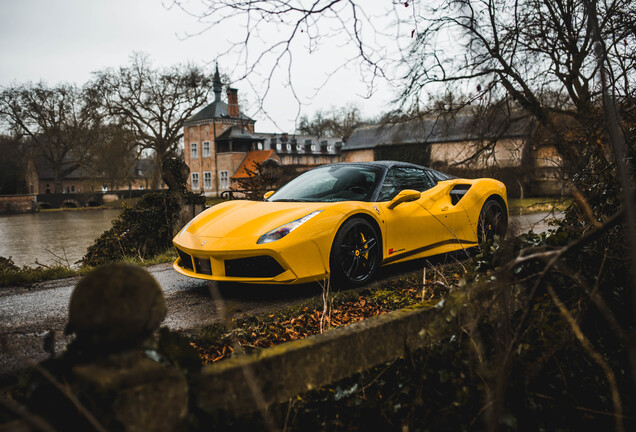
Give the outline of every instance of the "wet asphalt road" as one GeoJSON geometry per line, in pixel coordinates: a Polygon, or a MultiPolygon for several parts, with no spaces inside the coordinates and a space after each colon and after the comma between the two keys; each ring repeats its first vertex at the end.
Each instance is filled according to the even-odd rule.
{"type": "MultiPolygon", "coordinates": [[[[25,366],[25,358],[39,361],[48,357],[42,348],[44,335],[49,331],[54,332],[56,352],[63,350],[70,340],[64,333],[70,295],[79,278],[71,278],[37,284],[29,288],[4,288],[0,290],[0,340],[2,347],[0,354],[0,377],[25,366]]],[[[164,291],[168,309],[168,314],[163,324],[175,330],[191,331],[219,320],[220,316],[211,294],[208,282],[185,277],[175,272],[170,264],[161,264],[146,268],[157,280],[164,291]]],[[[297,286],[260,286],[229,284],[217,286],[226,309],[232,317],[244,313],[255,314],[297,303],[321,294],[321,288],[316,284],[297,286]]],[[[530,215],[510,217],[509,234],[518,234],[532,229],[536,232],[543,232],[550,228],[545,219],[551,216],[547,213],[535,213],[530,215]]],[[[380,274],[380,278],[391,278],[397,272],[410,270],[392,266],[380,274]]]]}

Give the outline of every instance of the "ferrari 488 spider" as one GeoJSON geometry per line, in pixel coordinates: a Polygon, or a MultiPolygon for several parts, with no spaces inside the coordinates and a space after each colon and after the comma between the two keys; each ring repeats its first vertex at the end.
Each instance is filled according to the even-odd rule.
{"type": "Polygon", "coordinates": [[[202,279],[256,283],[293,284],[326,279],[350,285],[360,285],[369,281],[380,266],[476,246],[480,243],[505,234],[508,218],[506,188],[501,182],[491,179],[459,179],[428,168],[406,163],[384,161],[363,163],[337,163],[318,167],[301,175],[275,192],[266,194],[263,202],[235,200],[213,206],[192,219],[172,240],[179,254],[173,268],[184,275],[202,279]]]}

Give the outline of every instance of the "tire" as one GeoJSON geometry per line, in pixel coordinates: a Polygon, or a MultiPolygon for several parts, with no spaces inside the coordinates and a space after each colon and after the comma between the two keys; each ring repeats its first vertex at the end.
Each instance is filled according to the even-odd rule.
{"type": "Polygon", "coordinates": [[[495,235],[501,236],[502,240],[505,236],[507,229],[507,215],[502,206],[499,202],[493,199],[487,200],[482,208],[479,218],[477,229],[478,240],[479,244],[494,240],[495,235]]]}
{"type": "Polygon", "coordinates": [[[352,286],[360,286],[371,280],[379,266],[380,256],[381,240],[375,227],[363,218],[355,217],[346,221],[339,229],[334,239],[331,250],[330,259],[331,281],[340,284],[352,286]]]}

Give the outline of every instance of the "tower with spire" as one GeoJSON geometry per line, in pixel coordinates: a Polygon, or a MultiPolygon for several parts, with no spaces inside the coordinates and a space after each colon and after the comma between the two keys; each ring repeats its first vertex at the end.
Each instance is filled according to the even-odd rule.
{"type": "Polygon", "coordinates": [[[253,134],[255,121],[241,112],[239,108],[237,89],[228,86],[226,90],[227,100],[223,101],[222,94],[223,86],[217,62],[212,81],[214,100],[208,105],[186,120],[184,124],[184,158],[190,169],[189,187],[193,191],[198,192],[202,191],[208,195],[217,195],[230,188],[230,178],[241,163],[247,153],[257,149],[262,140],[253,134]]]}

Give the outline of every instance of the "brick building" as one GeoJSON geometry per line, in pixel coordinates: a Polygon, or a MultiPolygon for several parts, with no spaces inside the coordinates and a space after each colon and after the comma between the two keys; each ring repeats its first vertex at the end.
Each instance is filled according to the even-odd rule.
{"type": "Polygon", "coordinates": [[[254,121],[239,110],[237,89],[227,87],[227,103],[222,100],[222,85],[217,67],[213,81],[214,101],[184,122],[184,158],[190,169],[188,184],[191,191],[204,193],[209,196],[217,196],[234,185],[238,179],[244,177],[247,170],[254,170],[256,164],[268,159],[284,165],[297,165],[300,169],[326,163],[340,161],[341,140],[333,138],[320,138],[312,136],[264,133],[255,133],[254,121]]]}

